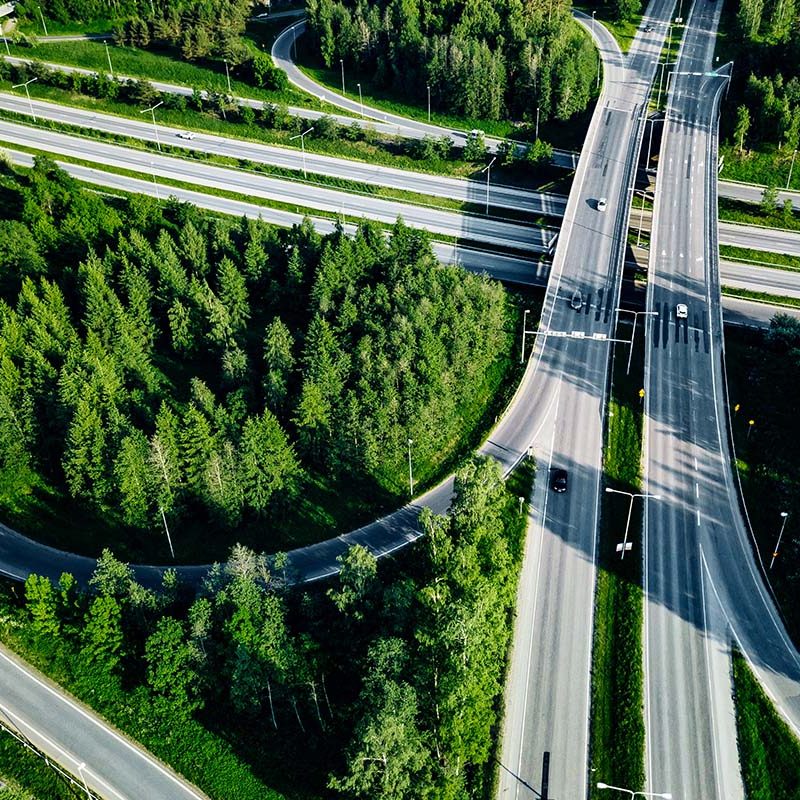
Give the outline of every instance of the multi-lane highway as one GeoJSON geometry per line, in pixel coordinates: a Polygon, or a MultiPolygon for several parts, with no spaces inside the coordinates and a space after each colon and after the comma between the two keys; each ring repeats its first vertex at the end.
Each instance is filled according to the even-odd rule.
{"type": "Polygon", "coordinates": [[[530,411],[538,421],[532,444],[537,458],[538,476],[521,577],[503,730],[498,799],[536,797],[585,798],[588,784],[590,662],[592,642],[596,538],[602,468],[602,437],[610,343],[618,304],[630,201],[643,126],[643,114],[654,64],[664,41],[669,5],[655,1],[644,18],[654,31],[638,36],[626,60],[603,28],[590,25],[605,53],[605,80],[573,182],[548,288],[541,329],[532,358],[537,367],[539,396],[530,411]],[[549,490],[552,468],[563,468],[569,472],[569,490],[561,495],[549,490]],[[575,311],[567,300],[579,291],[583,305],[575,311]],[[597,207],[600,197],[608,198],[605,211],[597,207]]]}
{"type": "Polygon", "coordinates": [[[786,718],[800,731],[800,661],[763,583],[746,524],[740,511],[738,488],[731,468],[717,243],[716,188],[718,106],[726,77],[710,72],[721,3],[696,0],[692,9],[669,102],[656,191],[649,277],[648,309],[658,315],[649,319],[645,387],[645,491],[660,496],[646,505],[644,537],[646,595],[645,640],[647,779],[650,791],[671,792],[675,800],[736,800],[745,796],[739,769],[731,680],[731,644],[736,641],[786,718]],[[678,319],[677,304],[687,305],[687,317],[678,319]]]}
{"type": "Polygon", "coordinates": [[[234,192],[251,197],[258,197],[302,209],[308,208],[348,217],[365,217],[392,225],[400,215],[409,226],[427,229],[430,233],[478,242],[496,248],[513,248],[533,252],[546,252],[556,232],[550,229],[497,219],[478,214],[468,214],[389,200],[369,195],[351,195],[344,191],[320,186],[308,187],[295,181],[206,164],[198,161],[183,159],[17,124],[0,120],[0,142],[35,148],[58,155],[82,159],[102,165],[228,192],[234,192]]]}

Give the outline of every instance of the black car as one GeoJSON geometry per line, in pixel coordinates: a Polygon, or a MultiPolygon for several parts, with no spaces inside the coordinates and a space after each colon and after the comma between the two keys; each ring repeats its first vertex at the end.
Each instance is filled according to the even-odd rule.
{"type": "Polygon", "coordinates": [[[567,471],[563,469],[554,469],[552,473],[551,482],[551,486],[552,490],[558,493],[563,493],[567,491],[568,475],[567,471]]]}

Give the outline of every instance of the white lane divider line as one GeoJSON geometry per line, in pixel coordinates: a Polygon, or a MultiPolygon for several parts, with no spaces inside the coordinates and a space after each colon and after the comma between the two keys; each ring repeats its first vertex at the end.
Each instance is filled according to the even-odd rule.
{"type": "Polygon", "coordinates": [[[701,524],[700,509],[699,511],[699,507],[696,511],[696,518],[697,526],[698,528],[701,524]]]}
{"type": "Polygon", "coordinates": [[[696,491],[696,498],[699,499],[699,483],[696,483],[695,487],[696,491]]]}

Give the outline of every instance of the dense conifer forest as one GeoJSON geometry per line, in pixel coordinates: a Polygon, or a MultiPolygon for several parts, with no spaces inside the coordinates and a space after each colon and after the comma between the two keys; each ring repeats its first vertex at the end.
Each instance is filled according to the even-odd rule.
{"type": "MultiPolygon", "coordinates": [[[[202,527],[206,549],[197,559],[220,558],[239,531],[260,531],[248,541],[264,550],[282,549],[272,530],[301,525],[298,509],[320,517],[317,535],[331,535],[347,498],[358,496],[363,518],[407,495],[408,439],[414,440],[413,459],[419,482],[431,479],[463,447],[510,366],[512,308],[500,284],[436,262],[425,234],[397,223],[389,237],[376,225],[364,222],[353,237],[340,230],[321,238],[309,223],[282,231],[253,220],[205,217],[193,207],[171,201],[163,207],[145,197],[113,201],[83,189],[47,159],[37,159],[35,169],[24,175],[4,166],[0,180],[0,500],[7,512],[29,505],[32,513],[59,497],[64,518],[77,508],[132,531],[160,531],[163,520],[202,527]]],[[[83,543],[86,551],[99,553],[101,541],[83,543]]]]}
{"type": "Polygon", "coordinates": [[[425,102],[426,84],[431,86],[432,103],[436,109],[472,118],[533,120],[538,106],[543,119],[564,120],[585,109],[594,93],[597,55],[589,38],[571,18],[570,4],[564,0],[467,0],[444,0],[437,2],[422,0],[309,0],[307,7],[312,48],[328,68],[338,67],[340,60],[375,83],[421,105],[425,102]]]}

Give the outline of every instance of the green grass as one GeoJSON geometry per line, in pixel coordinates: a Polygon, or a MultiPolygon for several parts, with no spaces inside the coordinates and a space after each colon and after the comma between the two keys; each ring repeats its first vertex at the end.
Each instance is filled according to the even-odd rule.
{"type": "Polygon", "coordinates": [[[719,219],[750,225],[756,225],[800,231],[800,218],[794,212],[785,215],[781,207],[771,214],[765,213],[760,206],[745,202],[723,198],[719,198],[719,219]]]}
{"type": "Polygon", "coordinates": [[[781,552],[768,575],[790,632],[796,642],[800,641],[800,608],[796,602],[800,585],[800,547],[797,534],[800,517],[800,449],[796,446],[800,438],[800,402],[797,391],[798,368],[791,366],[789,354],[777,352],[764,344],[760,333],[726,328],[726,366],[732,418],[732,427],[738,460],[737,464],[747,509],[761,558],[769,564],[781,523],[780,511],[789,511],[781,552]],[[750,431],[749,419],[755,420],[750,431]]]}
{"type": "MultiPolygon", "coordinates": [[[[765,143],[759,145],[759,149],[749,150],[745,141],[745,152],[740,154],[738,146],[728,142],[720,142],[720,156],[725,156],[720,180],[732,180],[769,186],[775,186],[785,190],[791,164],[792,152],[789,148],[779,149],[773,145],[765,143]]],[[[789,189],[800,189],[800,163],[796,162],[789,189]]]]}
{"type": "Polygon", "coordinates": [[[79,796],[67,779],[62,777],[40,757],[6,731],[0,729],[0,780],[4,785],[0,790],[0,800],[75,800],[79,796]]]}
{"type": "MultiPolygon", "coordinates": [[[[341,139],[335,141],[307,136],[306,149],[312,152],[431,174],[442,174],[460,177],[478,177],[481,166],[461,160],[446,160],[440,159],[418,160],[401,153],[399,140],[392,137],[385,139],[378,137],[368,141],[351,142],[341,139]]],[[[190,110],[181,111],[159,108],[158,121],[163,124],[218,135],[297,149],[296,143],[291,141],[292,132],[271,129],[255,124],[249,125],[225,121],[208,114],[190,110]]],[[[533,171],[516,167],[494,167],[492,174],[496,183],[565,193],[568,189],[563,170],[546,165],[533,171]]],[[[141,119],[137,108],[121,102],[101,100],[72,92],[34,83],[30,87],[32,97],[136,119],[141,119]]],[[[0,80],[0,90],[10,91],[10,82],[0,80]]]]}
{"type": "MultiPolygon", "coordinates": [[[[223,92],[227,92],[227,82],[224,64],[221,60],[208,60],[201,62],[184,61],[175,50],[146,50],[112,44],[108,48],[114,73],[134,77],[223,92]]],[[[108,72],[108,62],[105,45],[101,40],[67,42],[42,42],[30,52],[41,60],[104,72],[108,72]]],[[[281,92],[258,88],[237,78],[236,69],[231,69],[231,90],[234,95],[272,102],[282,102],[290,105],[320,108],[319,100],[293,87],[281,92]]]]}
{"type": "Polygon", "coordinates": [[[800,298],[788,297],[744,289],[731,287],[722,285],[722,295],[757,301],[776,306],[786,306],[800,308],[800,298]]]}
{"type": "Polygon", "coordinates": [[[614,18],[610,9],[606,6],[579,5],[573,6],[591,16],[594,10],[596,19],[609,29],[617,41],[623,53],[628,51],[637,33],[642,17],[641,13],[637,14],[630,20],[619,20],[614,18]]]}
{"type": "Polygon", "coordinates": [[[720,245],[719,249],[721,258],[779,268],[791,270],[800,270],[800,257],[783,254],[725,245],[720,245]]]}
{"type": "MultiPolygon", "coordinates": [[[[598,780],[639,790],[644,787],[644,724],[643,713],[642,626],[643,598],[641,584],[641,503],[635,502],[628,537],[633,546],[622,561],[615,545],[623,539],[629,499],[618,495],[604,494],[596,592],[592,679],[591,744],[592,789],[589,797],[601,800],[605,796],[593,786],[598,780]]],[[[614,356],[612,393],[609,401],[604,462],[604,486],[631,492],[639,491],[642,435],[642,405],[638,394],[643,378],[643,349],[637,344],[632,362],[631,376],[626,375],[627,348],[623,346],[614,356]]],[[[630,324],[623,324],[621,339],[630,336],[630,324]]]]}
{"type": "Polygon", "coordinates": [[[733,675],[739,755],[746,800],[796,800],[800,795],[800,744],[785,721],[777,712],[765,694],[743,656],[735,651],[733,658],[733,675]]]}

